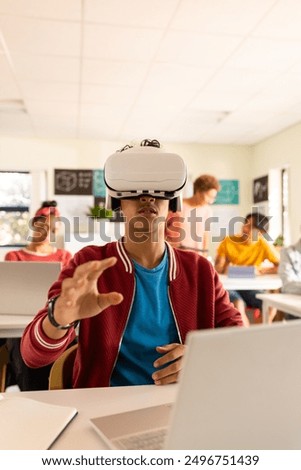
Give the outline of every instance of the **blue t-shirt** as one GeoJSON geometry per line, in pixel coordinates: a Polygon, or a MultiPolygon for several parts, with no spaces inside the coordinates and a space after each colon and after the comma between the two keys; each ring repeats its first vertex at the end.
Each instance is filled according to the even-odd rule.
{"type": "Polygon", "coordinates": [[[152,269],[148,269],[134,262],[135,270],[136,288],[134,301],[127,325],[124,334],[116,365],[111,378],[111,386],[153,384],[152,374],[157,370],[153,365],[154,361],[161,356],[155,349],[157,346],[161,346],[172,343],[179,342],[179,339],[173,315],[168,298],[168,260],[167,251],[165,251],[164,257],[158,266],[152,269]]]}

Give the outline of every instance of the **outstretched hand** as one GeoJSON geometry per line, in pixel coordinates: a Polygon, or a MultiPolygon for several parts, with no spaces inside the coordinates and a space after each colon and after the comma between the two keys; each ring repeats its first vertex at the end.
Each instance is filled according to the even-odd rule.
{"type": "MultiPolygon", "coordinates": [[[[123,296],[119,292],[99,293],[97,286],[99,276],[107,269],[115,265],[117,260],[114,256],[103,260],[87,262],[77,267],[74,272],[73,277],[66,278],[62,281],[61,292],[55,304],[54,313],[55,320],[62,325],[68,324],[78,320],[95,316],[108,307],[112,305],[117,305],[123,300],[123,296]]],[[[47,323],[43,325],[45,330],[45,326],[48,331],[47,323]]]]}

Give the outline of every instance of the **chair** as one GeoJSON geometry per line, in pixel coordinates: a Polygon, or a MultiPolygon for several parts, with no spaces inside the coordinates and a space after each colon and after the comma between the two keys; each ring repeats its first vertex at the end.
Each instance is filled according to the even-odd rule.
{"type": "Polygon", "coordinates": [[[7,366],[9,362],[9,355],[6,344],[3,344],[0,348],[0,391],[1,393],[5,392],[6,384],[6,380],[7,366]]]}
{"type": "Polygon", "coordinates": [[[53,364],[50,371],[49,380],[49,390],[68,389],[72,389],[72,382],[73,366],[78,346],[77,343],[66,350],[53,364]]]}

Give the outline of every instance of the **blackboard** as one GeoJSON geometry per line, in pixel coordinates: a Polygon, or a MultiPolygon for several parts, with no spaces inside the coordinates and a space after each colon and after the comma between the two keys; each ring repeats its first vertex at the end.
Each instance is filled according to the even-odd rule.
{"type": "Polygon", "coordinates": [[[93,170],[84,170],[62,169],[55,169],[54,186],[54,193],[57,195],[92,195],[93,187],[93,170]]]}

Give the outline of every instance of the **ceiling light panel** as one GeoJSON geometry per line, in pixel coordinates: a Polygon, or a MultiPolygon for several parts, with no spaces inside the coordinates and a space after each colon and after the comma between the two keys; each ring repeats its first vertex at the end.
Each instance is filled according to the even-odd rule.
{"type": "Polygon", "coordinates": [[[199,31],[207,33],[223,33],[233,35],[233,34],[244,35],[249,33],[257,24],[275,2],[275,0],[244,0],[243,3],[239,0],[209,0],[201,0],[197,1],[193,0],[186,0],[180,3],[180,5],[170,27],[178,29],[183,29],[199,31]]]}
{"type": "MultiPolygon", "coordinates": [[[[255,111],[259,112],[266,111],[272,111],[275,113],[279,113],[283,112],[292,107],[296,104],[296,98],[293,96],[273,95],[269,96],[264,93],[262,93],[255,96],[251,99],[244,106],[244,110],[248,112],[248,111],[252,112],[255,111]]],[[[300,99],[301,101],[301,94],[300,99]]]]}
{"type": "Polygon", "coordinates": [[[282,40],[276,39],[257,38],[253,37],[246,40],[239,49],[227,63],[227,67],[248,69],[249,70],[256,70],[285,71],[288,67],[293,66],[296,62],[301,60],[301,41],[282,40]]]}
{"type": "Polygon", "coordinates": [[[78,83],[80,75],[80,58],[34,55],[28,55],[12,54],[12,60],[16,74],[20,80],[44,81],[49,82],[78,83]]]}
{"type": "Polygon", "coordinates": [[[61,138],[65,135],[65,138],[77,138],[77,120],[75,116],[71,119],[67,117],[56,115],[58,116],[46,116],[34,115],[32,119],[34,130],[36,134],[42,137],[61,138]]]}
{"type": "Polygon", "coordinates": [[[23,90],[25,99],[31,100],[52,101],[59,101],[67,103],[71,101],[76,102],[78,101],[79,91],[79,84],[73,84],[50,82],[24,81],[22,83],[22,90],[23,90]]]}
{"type": "Polygon", "coordinates": [[[276,74],[275,72],[261,72],[250,70],[244,70],[224,68],[216,74],[216,76],[211,80],[203,91],[206,92],[228,92],[235,93],[233,92],[248,94],[253,94],[258,92],[268,84],[275,78],[276,74]]]}
{"type": "Polygon", "coordinates": [[[269,119],[275,117],[275,112],[272,110],[267,110],[263,113],[256,110],[247,110],[243,109],[235,111],[230,114],[225,121],[228,124],[240,124],[240,125],[244,124],[247,129],[249,125],[250,126],[255,126],[260,125],[265,122],[269,119]]]}
{"type": "Polygon", "coordinates": [[[239,93],[235,91],[231,92],[206,91],[202,91],[194,97],[193,101],[190,103],[189,108],[194,109],[194,108],[202,110],[218,111],[223,110],[232,111],[243,105],[243,104],[249,100],[252,94],[243,93],[239,93]]]}
{"type": "Polygon", "coordinates": [[[158,113],[158,108],[154,107],[146,106],[139,106],[139,105],[135,107],[127,118],[126,122],[126,126],[130,126],[134,130],[135,126],[143,121],[146,125],[151,126],[154,122],[158,123],[161,127],[169,125],[175,118],[175,117],[179,111],[178,108],[171,105],[169,106],[165,106],[158,113]]]}
{"type": "Polygon", "coordinates": [[[269,84],[263,91],[267,96],[278,96],[287,97],[289,101],[291,96],[296,97],[301,96],[301,89],[300,85],[301,81],[301,76],[294,74],[289,73],[281,74],[280,76],[273,80],[269,84]]]}
{"type": "Polygon", "coordinates": [[[15,0],[1,0],[0,5],[0,14],[15,15],[17,11],[19,17],[20,16],[37,18],[58,19],[65,20],[80,21],[81,15],[81,0],[15,0]]]}
{"type": "Polygon", "coordinates": [[[109,60],[105,61],[94,59],[83,59],[82,78],[82,82],[85,84],[92,84],[118,86],[132,86],[132,87],[140,85],[144,79],[149,65],[144,62],[124,61],[111,61],[109,60]]]}
{"type": "Polygon", "coordinates": [[[102,86],[94,85],[85,85],[82,89],[81,98],[82,102],[98,104],[104,105],[121,106],[127,106],[131,105],[137,94],[137,88],[111,86],[107,85],[102,86]]]}
{"type": "Polygon", "coordinates": [[[126,118],[130,110],[124,106],[116,106],[95,104],[87,103],[81,103],[80,110],[80,117],[82,125],[91,125],[95,126],[98,122],[103,121],[110,122],[114,129],[122,125],[126,118]]]}
{"type": "Polygon", "coordinates": [[[168,24],[172,16],[178,5],[179,1],[177,0],[126,0],[121,8],[120,0],[86,0],[84,3],[84,12],[85,20],[89,22],[116,25],[124,25],[132,27],[161,28],[165,28],[168,24]]]}
{"type": "Polygon", "coordinates": [[[162,87],[158,89],[152,88],[144,89],[142,93],[137,97],[136,104],[140,106],[143,105],[150,107],[154,107],[158,110],[167,106],[173,105],[178,108],[181,108],[186,105],[190,103],[193,98],[195,94],[195,90],[189,88],[189,85],[182,84],[184,85],[181,89],[175,86],[171,87],[162,87]]]}
{"type": "Polygon", "coordinates": [[[68,102],[68,104],[60,100],[56,101],[47,101],[26,100],[26,104],[28,112],[33,116],[37,115],[45,117],[54,117],[58,116],[73,119],[77,114],[78,110],[78,106],[77,102],[68,102]]]}
{"type": "Polygon", "coordinates": [[[80,54],[80,24],[76,23],[55,21],[47,21],[35,19],[8,16],[6,17],[0,16],[0,30],[2,30],[7,46],[12,54],[17,53],[32,55],[50,55],[78,57],[80,54]]]}
{"type": "Polygon", "coordinates": [[[158,88],[178,87],[180,88],[187,87],[191,89],[198,90],[202,88],[214,74],[214,68],[204,68],[186,65],[171,63],[161,63],[155,62],[151,67],[144,83],[145,88],[158,88]]]}
{"type": "Polygon", "coordinates": [[[173,62],[179,64],[200,66],[206,68],[217,67],[221,66],[228,57],[234,52],[241,42],[242,38],[234,36],[220,36],[206,35],[196,32],[178,31],[169,31],[163,39],[158,52],[156,56],[156,60],[161,61],[173,62]]]}
{"type": "Polygon", "coordinates": [[[96,58],[110,60],[129,60],[148,61],[154,54],[158,47],[162,34],[162,30],[157,30],[137,28],[133,29],[122,27],[116,27],[104,25],[97,25],[87,24],[84,28],[84,54],[87,59],[96,58]]]}
{"type": "Polygon", "coordinates": [[[6,99],[6,100],[17,99],[22,99],[22,97],[20,91],[18,87],[14,81],[6,81],[6,82],[1,80],[0,94],[0,98],[1,100],[6,99]]]}
{"type": "Polygon", "coordinates": [[[262,20],[254,31],[252,35],[264,37],[290,39],[297,39],[301,40],[301,30],[300,26],[301,22],[301,2],[298,0],[278,0],[275,4],[273,8],[266,17],[262,20]]]}
{"type": "Polygon", "coordinates": [[[0,55],[0,72],[1,82],[8,82],[13,81],[15,80],[11,66],[7,59],[4,55],[0,55]]]}

